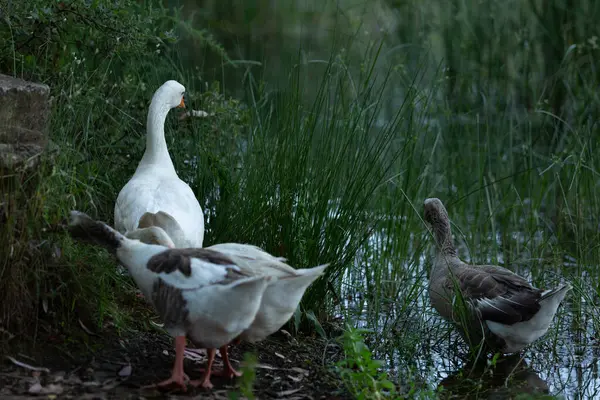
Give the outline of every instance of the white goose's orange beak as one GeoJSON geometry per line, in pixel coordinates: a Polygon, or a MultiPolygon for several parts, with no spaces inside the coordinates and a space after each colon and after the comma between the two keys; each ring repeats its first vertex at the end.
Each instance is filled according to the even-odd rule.
{"type": "Polygon", "coordinates": [[[180,103],[177,107],[180,108],[185,108],[184,98],[183,96],[180,103]]]}

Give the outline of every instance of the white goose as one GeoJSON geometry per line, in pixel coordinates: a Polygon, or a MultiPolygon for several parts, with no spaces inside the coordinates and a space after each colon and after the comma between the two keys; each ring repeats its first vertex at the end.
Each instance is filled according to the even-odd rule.
{"type": "MultiPolygon", "coordinates": [[[[266,276],[276,278],[271,281],[264,292],[259,310],[253,322],[235,341],[245,340],[251,342],[259,341],[279,330],[293,315],[307,288],[318,278],[322,275],[328,264],[306,269],[295,269],[287,264],[284,258],[275,257],[256,246],[246,244],[224,243],[211,246],[206,248],[235,258],[244,260],[248,269],[248,273],[254,276],[266,276]]],[[[152,241],[169,246],[172,242],[177,247],[183,247],[187,246],[182,230],[175,219],[167,213],[161,211],[157,213],[145,213],[140,220],[140,229],[130,234],[139,236],[147,236],[143,241],[152,241]]],[[[224,369],[218,373],[229,378],[240,375],[230,364],[227,354],[227,345],[219,349],[223,358],[224,369]]],[[[214,350],[209,348],[209,354],[214,350]]]]}
{"type": "MultiPolygon", "coordinates": [[[[145,212],[166,211],[175,218],[181,226],[183,236],[192,247],[201,248],[203,243],[204,233],[204,217],[202,209],[191,188],[178,177],[168,151],[165,138],[164,125],[167,115],[172,108],[179,107],[184,107],[184,99],[185,87],[174,80],[169,80],[157,89],[153,96],[147,118],[146,150],[133,176],[121,190],[116,201],[114,213],[114,227],[123,234],[136,230],[140,219],[145,212]]],[[[183,369],[183,359],[180,366],[174,366],[174,375],[169,379],[162,382],[158,386],[167,386],[173,384],[184,386],[184,375],[175,373],[183,369]]],[[[175,338],[175,348],[185,346],[185,336],[175,338]]]]}
{"type": "Polygon", "coordinates": [[[202,209],[191,188],[178,177],[168,151],[165,138],[164,125],[167,115],[171,108],[184,107],[183,97],[185,92],[184,86],[173,80],[169,80],[159,87],[153,96],[147,119],[146,150],[133,176],[121,190],[116,201],[114,213],[115,228],[122,233],[138,229],[138,222],[144,213],[162,211],[169,213],[180,225],[185,238],[194,247],[202,247],[204,235],[204,217],[202,209]]]}
{"type": "MultiPolygon", "coordinates": [[[[249,328],[254,320],[269,280],[277,279],[263,276],[253,276],[245,260],[213,250],[199,248],[193,249],[170,249],[164,246],[145,243],[126,237],[102,222],[95,221],[85,214],[77,211],[71,211],[69,229],[74,237],[102,245],[114,253],[122,264],[126,266],[146,299],[152,304],[163,321],[168,332],[175,337],[189,337],[197,346],[214,349],[225,345],[249,328]]],[[[195,386],[210,387],[210,373],[215,351],[209,354],[208,364],[201,379],[189,383],[195,386]]],[[[184,340],[182,345],[176,347],[176,360],[173,375],[184,377],[183,360],[185,345],[184,340]]]]}
{"type": "Polygon", "coordinates": [[[449,218],[443,203],[435,197],[424,201],[424,218],[431,226],[436,243],[436,254],[429,280],[429,294],[432,305],[444,318],[455,323],[463,337],[471,347],[477,347],[481,344],[486,344],[485,349],[505,353],[518,352],[545,334],[560,304],[571,287],[568,283],[553,289],[545,290],[534,287],[522,277],[503,267],[490,265],[468,265],[458,258],[453,242],[449,218]],[[457,293],[462,295],[462,302],[457,293]],[[467,307],[459,307],[462,303],[467,307]]]}

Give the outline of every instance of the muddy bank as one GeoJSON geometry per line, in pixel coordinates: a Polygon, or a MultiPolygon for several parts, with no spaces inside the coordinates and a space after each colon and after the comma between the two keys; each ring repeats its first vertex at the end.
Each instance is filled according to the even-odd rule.
{"type": "MultiPolygon", "coordinates": [[[[241,398],[240,390],[244,377],[231,380],[213,377],[214,390],[208,391],[189,387],[186,393],[173,391],[166,393],[142,387],[169,377],[174,356],[171,338],[161,333],[144,333],[138,332],[119,336],[103,337],[87,336],[85,340],[50,337],[38,339],[36,346],[14,346],[5,350],[0,368],[0,398],[7,399],[44,398],[55,399],[141,399],[160,398],[183,399],[195,398],[212,399],[227,399],[236,394],[241,398]]],[[[340,359],[342,349],[336,344],[306,336],[294,337],[281,332],[258,344],[243,343],[237,346],[229,346],[233,366],[239,369],[245,353],[256,354],[256,359],[253,392],[257,399],[345,399],[350,398],[343,390],[341,383],[328,365],[340,359]]],[[[197,370],[207,361],[204,350],[186,352],[185,369],[191,379],[198,379],[201,373],[197,370]]],[[[222,366],[219,354],[215,363],[217,369],[222,366]]]]}

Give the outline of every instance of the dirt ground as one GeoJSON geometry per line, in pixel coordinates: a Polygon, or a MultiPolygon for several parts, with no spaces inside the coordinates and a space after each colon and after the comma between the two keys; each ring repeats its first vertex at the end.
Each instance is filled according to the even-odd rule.
{"type": "MultiPolygon", "coordinates": [[[[232,381],[217,377],[212,378],[214,388],[209,391],[189,387],[186,393],[170,392],[166,393],[153,389],[141,388],[169,377],[174,357],[173,343],[170,337],[161,333],[138,333],[99,337],[86,335],[82,338],[50,337],[43,340],[38,338],[36,347],[15,347],[4,352],[0,366],[0,399],[151,399],[158,398],[181,399],[216,399],[245,398],[240,394],[240,382],[244,377],[232,381]]],[[[336,344],[309,337],[296,337],[280,332],[255,345],[246,343],[229,347],[233,366],[239,369],[246,352],[257,354],[256,377],[253,387],[254,396],[259,399],[348,399],[340,381],[327,365],[338,360],[342,349],[336,344]]],[[[206,362],[205,351],[186,353],[185,369],[191,380],[201,377],[198,369],[206,362]]],[[[221,368],[220,355],[216,356],[215,368],[221,368]]]]}

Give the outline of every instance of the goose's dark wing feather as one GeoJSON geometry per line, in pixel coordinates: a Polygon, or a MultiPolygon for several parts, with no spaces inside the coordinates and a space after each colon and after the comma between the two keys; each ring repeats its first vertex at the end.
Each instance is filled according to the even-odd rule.
{"type": "Polygon", "coordinates": [[[203,248],[185,248],[181,249],[177,248],[166,250],[151,257],[147,264],[147,268],[151,271],[157,273],[164,273],[171,274],[175,272],[180,273],[189,278],[192,273],[192,260],[197,259],[207,263],[222,266],[226,271],[226,275],[216,283],[226,284],[242,278],[250,276],[245,273],[236,266],[237,262],[235,259],[217,251],[203,248]]]}
{"type": "Polygon", "coordinates": [[[542,291],[533,287],[523,278],[506,269],[492,266],[469,266],[457,272],[455,276],[465,299],[475,310],[483,320],[488,320],[509,325],[531,319],[540,309],[539,301],[542,291]]]}
{"type": "Polygon", "coordinates": [[[153,304],[159,316],[164,323],[165,328],[167,329],[183,325],[187,319],[188,315],[188,308],[187,303],[183,296],[183,290],[177,288],[167,284],[160,278],[154,282],[151,299],[153,304]]]}
{"type": "MultiPolygon", "coordinates": [[[[248,278],[247,274],[237,268],[235,258],[231,258],[220,252],[208,249],[198,248],[167,249],[151,257],[146,266],[150,271],[163,275],[156,280],[152,288],[151,299],[159,315],[164,322],[167,329],[185,324],[189,311],[184,295],[185,291],[192,291],[201,289],[209,284],[217,284],[224,285],[243,278],[248,278]],[[202,261],[208,268],[208,264],[222,266],[221,272],[210,281],[208,275],[200,279],[194,279],[192,272],[192,263],[194,259],[202,261]]],[[[196,269],[201,264],[196,263],[196,269]]],[[[197,275],[198,271],[193,274],[197,275]]]]}

